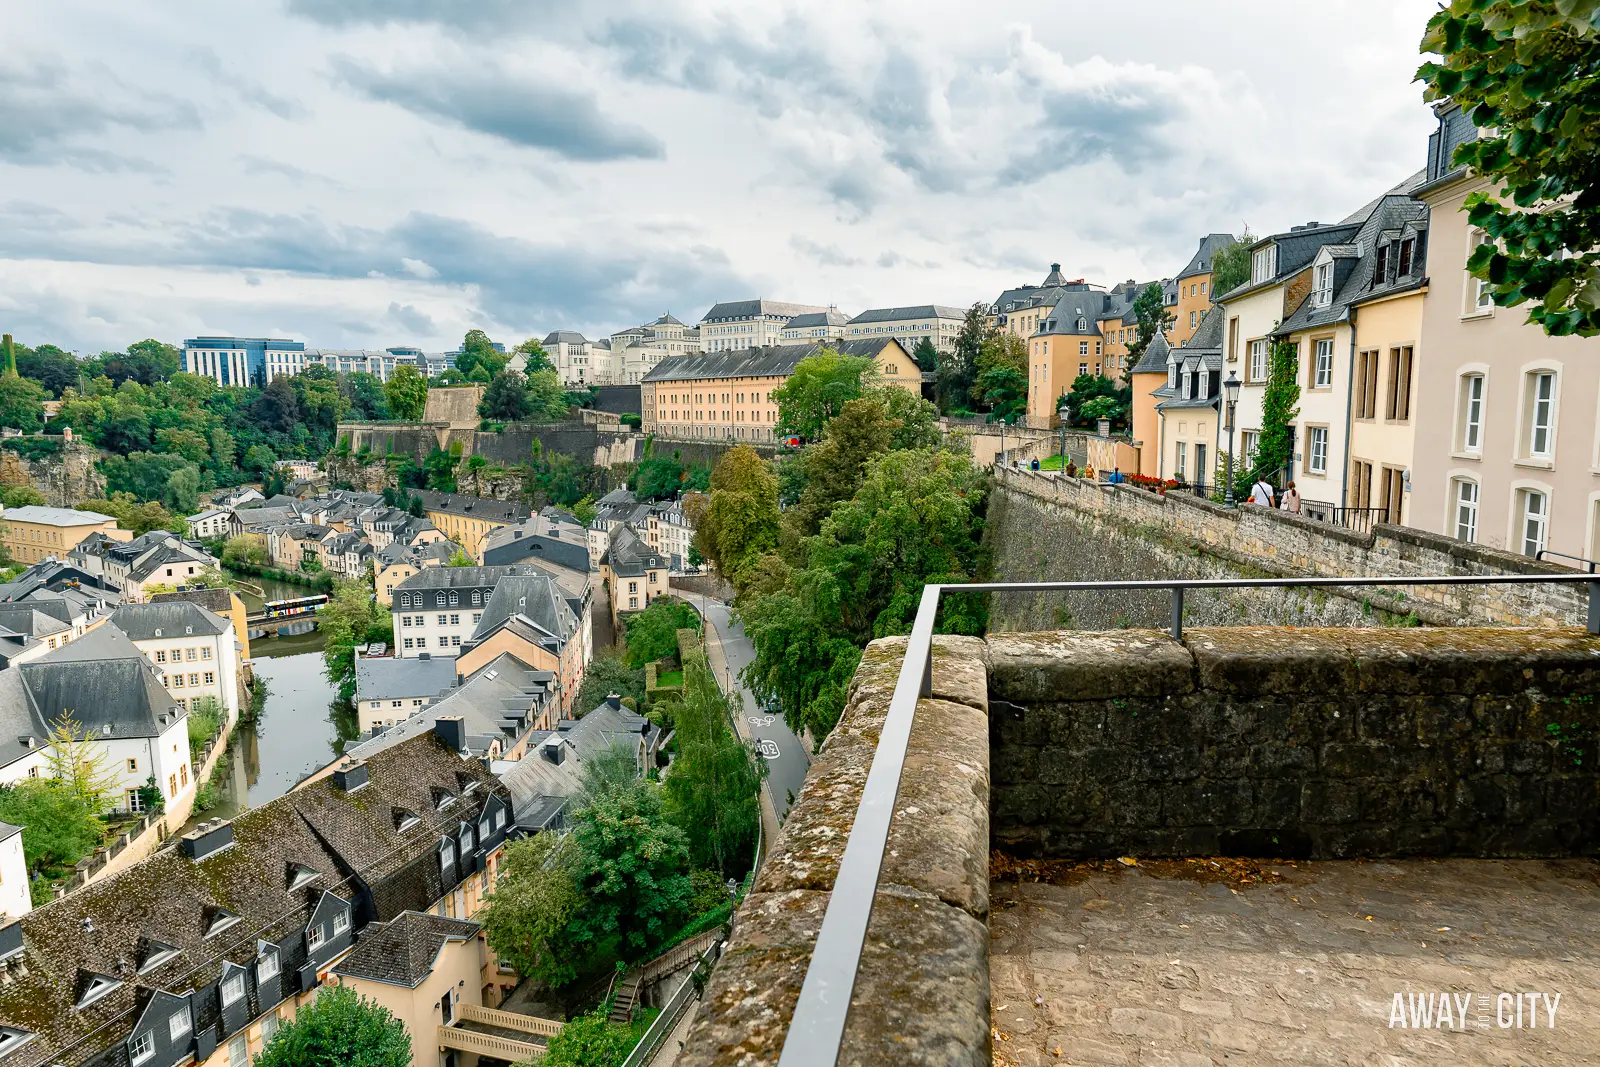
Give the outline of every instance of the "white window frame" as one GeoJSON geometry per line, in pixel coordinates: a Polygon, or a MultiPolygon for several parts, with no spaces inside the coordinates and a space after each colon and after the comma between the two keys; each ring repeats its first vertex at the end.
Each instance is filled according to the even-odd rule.
{"type": "Polygon", "coordinates": [[[1276,245],[1270,245],[1253,253],[1252,258],[1251,284],[1259,284],[1266,281],[1275,276],[1276,272],[1276,245]]]}
{"type": "Polygon", "coordinates": [[[1470,543],[1477,542],[1481,512],[1481,484],[1475,477],[1456,475],[1450,481],[1449,509],[1451,514],[1449,528],[1457,539],[1470,543]],[[1471,488],[1471,501],[1466,500],[1465,490],[1471,488]],[[1462,517],[1465,512],[1469,512],[1466,518],[1462,517]]]}
{"type": "MultiPolygon", "coordinates": [[[[1463,318],[1487,317],[1494,315],[1495,309],[1488,283],[1475,277],[1466,271],[1464,263],[1463,272],[1467,282],[1466,293],[1468,299],[1467,306],[1463,311],[1463,318]]],[[[1468,259],[1480,245],[1493,243],[1486,231],[1479,229],[1469,230],[1467,253],[1468,259]]]]}
{"type": "Polygon", "coordinates": [[[1466,456],[1481,457],[1483,449],[1484,417],[1486,410],[1488,368],[1475,366],[1462,369],[1458,376],[1456,454],[1466,456]],[[1476,382],[1478,393],[1476,399],[1470,394],[1476,382]]]}
{"type": "Polygon", "coordinates": [[[1327,466],[1329,447],[1329,428],[1325,426],[1307,426],[1306,445],[1306,473],[1326,476],[1327,466]],[[1319,439],[1321,447],[1319,455],[1318,447],[1319,439]]]}
{"type": "Polygon", "coordinates": [[[247,990],[243,972],[236,970],[222,981],[221,998],[223,1006],[226,1007],[245,998],[247,990]]]}
{"type": "Polygon", "coordinates": [[[1270,367],[1270,341],[1264,337],[1252,340],[1248,344],[1247,369],[1247,381],[1254,383],[1264,383],[1268,378],[1270,367]],[[1261,357],[1258,365],[1257,356],[1261,357]]]}
{"type": "Polygon", "coordinates": [[[1182,480],[1186,478],[1187,464],[1187,444],[1178,440],[1175,444],[1175,468],[1174,475],[1176,479],[1182,480]]]}
{"type": "Polygon", "coordinates": [[[169,1033],[171,1041],[176,1042],[192,1033],[192,1024],[189,1011],[185,1008],[169,1016],[169,1033]]]}
{"type": "Polygon", "coordinates": [[[1319,263],[1313,267],[1313,286],[1312,297],[1313,307],[1323,308],[1331,305],[1333,294],[1333,264],[1331,260],[1319,263]]]}
{"type": "Polygon", "coordinates": [[[349,912],[345,910],[341,910],[335,913],[332,922],[332,928],[333,936],[337,937],[344,933],[349,931],[351,924],[351,920],[349,912]]]}
{"type": "Polygon", "coordinates": [[[1313,388],[1331,388],[1333,383],[1333,338],[1322,338],[1314,340],[1313,374],[1313,388]]]}
{"type": "Polygon", "coordinates": [[[279,973],[279,960],[276,952],[268,952],[259,957],[257,967],[258,983],[276,977],[279,973]]]}
{"type": "Polygon", "coordinates": [[[139,1064],[149,1060],[154,1054],[154,1038],[152,1032],[147,1031],[134,1037],[129,1044],[130,1059],[132,1063],[139,1064]]]}
{"type": "Polygon", "coordinates": [[[319,923],[308,927],[306,934],[308,951],[314,951],[322,945],[325,939],[323,926],[319,923]]]}
{"type": "Polygon", "coordinates": [[[1510,541],[1511,550],[1530,557],[1536,555],[1537,551],[1548,547],[1552,504],[1552,494],[1549,487],[1538,483],[1518,482],[1513,485],[1512,534],[1510,541]],[[1529,538],[1529,519],[1538,518],[1538,535],[1534,538],[1529,538]],[[1542,501],[1542,511],[1535,515],[1528,506],[1537,498],[1542,501]],[[1528,550],[1531,545],[1534,551],[1528,550]]]}
{"type": "Polygon", "coordinates": [[[1526,424],[1524,438],[1524,458],[1536,461],[1554,462],[1556,419],[1559,401],[1559,374],[1555,368],[1539,367],[1526,371],[1524,380],[1526,424]]]}

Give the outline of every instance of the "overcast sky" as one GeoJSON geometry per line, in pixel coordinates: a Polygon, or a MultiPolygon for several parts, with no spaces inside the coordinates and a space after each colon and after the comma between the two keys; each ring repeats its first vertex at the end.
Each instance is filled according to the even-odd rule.
{"type": "Polygon", "coordinates": [[[1432,118],[1412,77],[1431,0],[1125,0],[1119,3],[904,0],[319,0],[54,1],[0,5],[0,327],[25,341],[99,352],[148,336],[175,342],[203,333],[294,337],[320,347],[452,346],[474,325],[507,342],[565,327],[596,336],[670,311],[691,324],[716,300],[761,297],[861,309],[911,303],[967,304],[1043,276],[1050,262],[1098,283],[1172,275],[1205,233],[1336,220],[1422,166],[1432,118]]]}

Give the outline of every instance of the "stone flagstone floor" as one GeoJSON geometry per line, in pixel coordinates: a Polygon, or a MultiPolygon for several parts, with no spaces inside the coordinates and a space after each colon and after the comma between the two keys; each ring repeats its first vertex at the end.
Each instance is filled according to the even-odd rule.
{"type": "Polygon", "coordinates": [[[1385,1067],[1600,1064],[1600,863],[1585,861],[1305,861],[1264,867],[1269,884],[1175,876],[1180,864],[1069,872],[1049,884],[1001,880],[991,883],[991,1004],[996,1066],[1017,1067],[1064,1064],[1128,1067],[1210,1067],[1214,1065],[1381,1065],[1385,1067]],[[1448,1025],[1440,1029],[1439,994],[1451,993],[1448,1025]],[[1404,1023],[1392,1022],[1397,992],[1406,998],[1404,1023]],[[1432,1013],[1434,1026],[1411,1028],[1432,1013]]]}

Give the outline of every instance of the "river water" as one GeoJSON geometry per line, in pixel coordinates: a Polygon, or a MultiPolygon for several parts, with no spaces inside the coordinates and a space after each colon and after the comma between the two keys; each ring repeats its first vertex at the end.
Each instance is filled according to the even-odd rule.
{"type": "MultiPolygon", "coordinates": [[[[319,630],[298,637],[261,639],[251,642],[252,670],[268,691],[255,727],[242,728],[228,755],[219,803],[204,813],[203,818],[229,818],[245,808],[257,806],[284,794],[309,772],[327,764],[355,737],[355,715],[337,699],[337,689],[326,680],[322,655],[323,637],[319,630]]],[[[303,587],[251,576],[242,579],[260,588],[270,600],[305,596],[311,591],[303,587]]],[[[239,592],[250,612],[259,610],[263,598],[246,588],[239,592]]]]}

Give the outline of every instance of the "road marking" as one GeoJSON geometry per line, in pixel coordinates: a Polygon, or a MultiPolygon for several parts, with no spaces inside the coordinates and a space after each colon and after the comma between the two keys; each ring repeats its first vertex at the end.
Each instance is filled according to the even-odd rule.
{"type": "Polygon", "coordinates": [[[769,739],[758,739],[758,750],[760,755],[765,759],[772,760],[779,758],[780,752],[777,744],[769,739]]]}
{"type": "Polygon", "coordinates": [[[747,721],[752,725],[764,727],[770,727],[774,725],[775,721],[775,716],[748,716],[747,721]]]}

